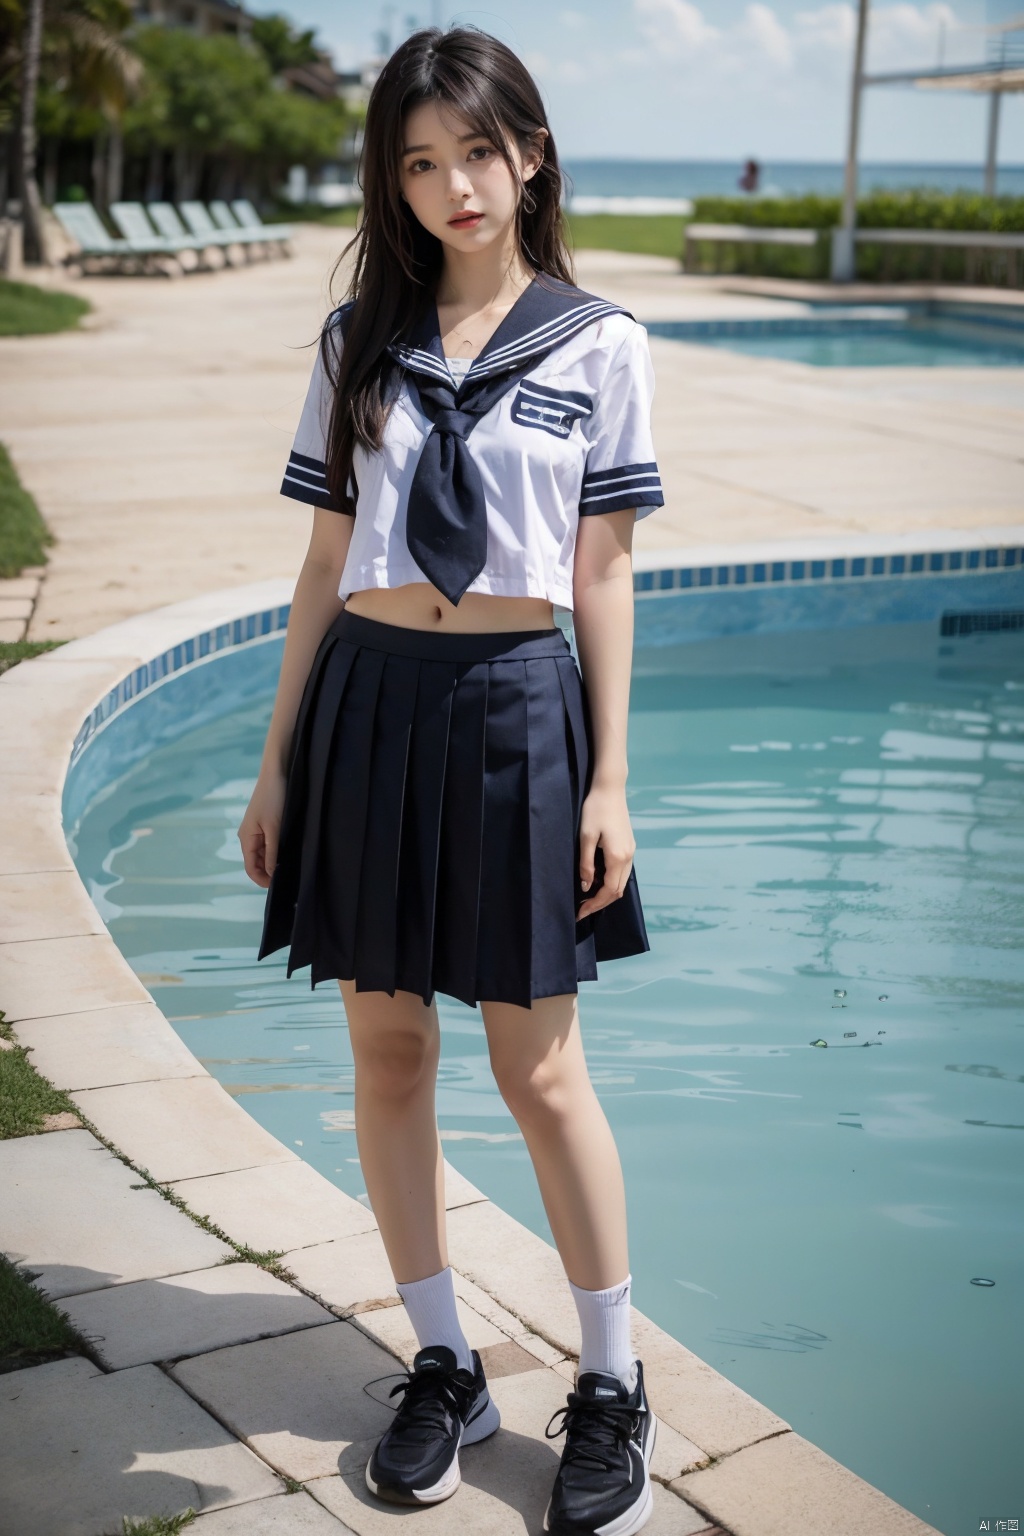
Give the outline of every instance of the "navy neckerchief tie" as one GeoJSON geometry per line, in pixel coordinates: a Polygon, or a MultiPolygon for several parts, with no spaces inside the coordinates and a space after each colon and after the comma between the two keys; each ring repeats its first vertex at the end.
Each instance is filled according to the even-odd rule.
{"type": "Polygon", "coordinates": [[[455,606],[485,566],[487,554],[487,519],[482,477],[466,442],[474,426],[538,360],[604,316],[628,311],[548,275],[537,275],[514,303],[459,386],[454,383],[444,357],[436,305],[433,300],[403,338],[389,346],[388,351],[414,379],[408,381],[432,425],[415,468],[407,505],[407,543],[414,560],[427,577],[455,606]]]}

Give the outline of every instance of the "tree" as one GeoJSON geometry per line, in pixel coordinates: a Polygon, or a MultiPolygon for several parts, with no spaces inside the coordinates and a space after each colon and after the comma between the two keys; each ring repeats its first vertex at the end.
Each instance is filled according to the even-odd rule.
{"type": "Polygon", "coordinates": [[[321,57],[321,52],[316,45],[314,28],[297,33],[287,17],[279,14],[272,14],[254,19],[251,30],[252,40],[264,55],[273,73],[277,75],[290,68],[317,62],[321,57]]]}

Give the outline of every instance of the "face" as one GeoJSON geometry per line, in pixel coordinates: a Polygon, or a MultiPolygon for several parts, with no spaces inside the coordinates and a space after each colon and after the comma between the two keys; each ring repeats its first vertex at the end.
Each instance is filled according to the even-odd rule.
{"type": "MultiPolygon", "coordinates": [[[[400,188],[417,220],[446,246],[461,252],[475,252],[506,236],[514,218],[519,191],[510,170],[497,147],[449,109],[440,109],[433,102],[419,105],[406,114],[400,168],[400,188]]],[[[543,159],[539,149],[523,157],[513,142],[510,152],[525,182],[533,176],[543,159]]]]}

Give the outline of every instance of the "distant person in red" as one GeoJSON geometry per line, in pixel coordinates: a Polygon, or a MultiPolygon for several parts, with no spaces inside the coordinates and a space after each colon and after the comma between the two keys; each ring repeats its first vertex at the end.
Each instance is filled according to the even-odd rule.
{"type": "Polygon", "coordinates": [[[750,158],[745,163],[743,171],[738,180],[738,185],[740,189],[748,193],[756,193],[759,187],[760,177],[760,165],[756,159],[750,158]]]}

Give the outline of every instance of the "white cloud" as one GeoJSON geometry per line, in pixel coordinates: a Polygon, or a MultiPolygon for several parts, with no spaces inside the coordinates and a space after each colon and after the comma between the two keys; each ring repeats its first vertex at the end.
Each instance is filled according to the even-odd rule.
{"type": "MultiPolygon", "coordinates": [[[[640,32],[649,47],[648,63],[666,56],[698,60],[702,76],[712,69],[732,76],[737,70],[756,68],[760,74],[784,75],[795,68],[806,70],[848,68],[857,23],[854,5],[838,0],[797,12],[788,26],[775,7],[760,0],[747,5],[739,19],[726,28],[708,22],[704,10],[689,0],[633,0],[633,12],[640,32]]],[[[900,0],[891,4],[875,4],[871,10],[868,42],[869,68],[895,69],[936,63],[942,46],[948,63],[958,41],[972,36],[973,30],[960,21],[949,3],[914,4],[900,0]]]]}
{"type": "Polygon", "coordinates": [[[707,23],[700,8],[688,0],[634,0],[634,10],[643,34],[658,52],[699,49],[718,40],[722,35],[717,28],[707,23]]]}

